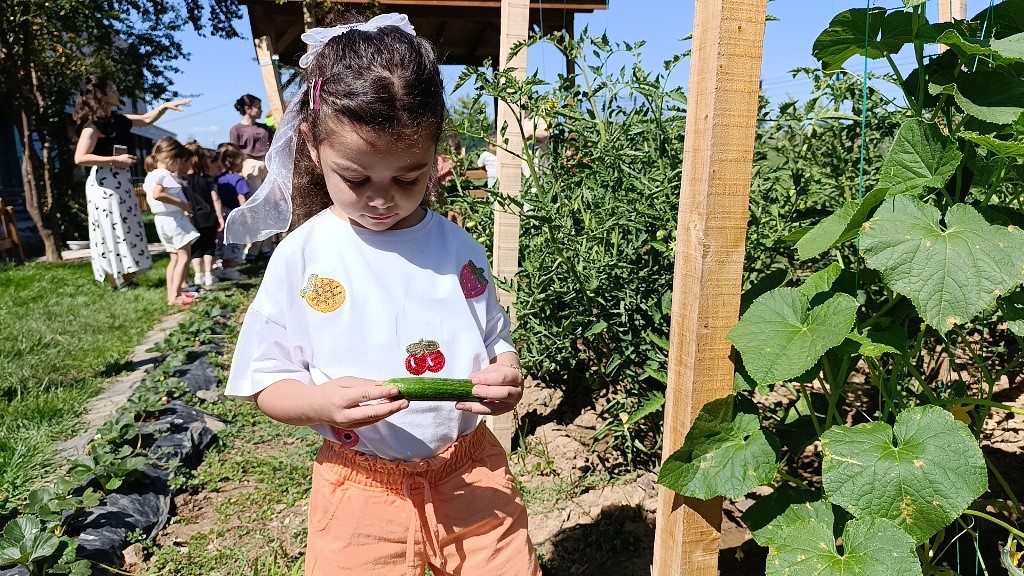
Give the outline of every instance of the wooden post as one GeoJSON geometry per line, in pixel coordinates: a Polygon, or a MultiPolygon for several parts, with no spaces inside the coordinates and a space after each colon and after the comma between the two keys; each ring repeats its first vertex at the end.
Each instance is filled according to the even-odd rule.
{"type": "Polygon", "coordinates": [[[276,121],[280,122],[284,116],[284,108],[277,68],[274,61],[275,56],[273,42],[269,36],[262,36],[254,40],[258,61],[266,92],[270,111],[276,121]]]}
{"type": "Polygon", "coordinates": [[[951,22],[954,20],[967,20],[967,0],[938,0],[939,14],[939,22],[951,22]]]}
{"type": "MultiPolygon", "coordinates": [[[[967,0],[938,0],[939,14],[939,22],[951,22],[954,20],[967,20],[967,0]]],[[[940,53],[948,49],[948,46],[942,44],[938,46],[940,53]]]]}
{"type": "MultiPolygon", "coordinates": [[[[696,0],[682,178],[678,215],[663,458],[678,450],[697,412],[709,401],[732,393],[734,369],[726,333],[737,322],[739,306],[767,0],[696,0]]],[[[684,497],[660,487],[652,576],[717,576],[722,511],[720,499],[702,501],[684,497]]]]}
{"type": "MultiPolygon", "coordinates": [[[[496,119],[498,130],[507,122],[508,128],[505,134],[507,151],[499,146],[497,153],[499,190],[502,195],[516,197],[520,196],[522,176],[521,159],[514,154],[522,154],[523,140],[519,125],[519,109],[499,101],[497,106],[496,119]]],[[[501,11],[499,69],[516,68],[515,77],[525,80],[527,71],[527,50],[521,50],[514,58],[509,59],[511,48],[514,44],[527,38],[529,26],[529,0],[501,0],[501,11]]],[[[518,213],[503,212],[496,202],[494,211],[493,274],[503,280],[511,280],[518,269],[520,222],[518,213]]],[[[511,413],[495,417],[488,417],[487,422],[491,429],[508,452],[511,448],[511,442],[516,426],[511,413]]],[[[515,321],[515,304],[513,294],[498,288],[499,302],[508,310],[514,325],[515,321]]]]}

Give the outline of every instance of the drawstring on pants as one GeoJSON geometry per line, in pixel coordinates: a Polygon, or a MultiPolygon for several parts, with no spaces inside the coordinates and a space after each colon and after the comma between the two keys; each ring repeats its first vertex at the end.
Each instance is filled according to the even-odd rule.
{"type": "Polygon", "coordinates": [[[407,564],[410,576],[420,576],[414,573],[416,568],[415,553],[415,534],[418,526],[423,535],[428,559],[442,570],[446,570],[446,560],[442,553],[440,542],[442,538],[441,529],[436,518],[429,483],[420,475],[410,475],[403,479],[402,490],[412,509],[407,542],[407,564]],[[423,517],[421,522],[420,514],[412,493],[413,485],[418,482],[423,485],[423,517]]]}

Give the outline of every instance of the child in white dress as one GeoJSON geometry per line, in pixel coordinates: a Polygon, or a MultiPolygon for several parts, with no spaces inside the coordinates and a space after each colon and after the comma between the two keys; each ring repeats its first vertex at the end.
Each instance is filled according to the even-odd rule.
{"type": "Polygon", "coordinates": [[[168,305],[191,306],[195,294],[182,292],[182,288],[190,258],[190,246],[200,236],[191,220],[191,206],[182,188],[180,177],[187,173],[192,156],[188,149],[174,138],[165,137],[158,140],[146,161],[147,175],[143,185],[150,208],[154,215],[154,223],[160,240],[170,257],[166,275],[168,305]]]}

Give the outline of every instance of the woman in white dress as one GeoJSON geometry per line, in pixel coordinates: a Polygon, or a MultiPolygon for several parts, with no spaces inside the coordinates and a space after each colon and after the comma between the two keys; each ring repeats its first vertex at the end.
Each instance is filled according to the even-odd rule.
{"type": "Polygon", "coordinates": [[[129,153],[134,148],[131,128],[151,125],[168,110],[181,111],[191,100],[180,100],[163,103],[143,115],[125,115],[112,112],[120,105],[120,96],[116,86],[103,76],[91,75],[85,78],[76,102],[74,118],[80,132],[74,159],[77,165],[91,167],[86,186],[90,249],[94,276],[98,282],[108,281],[115,289],[132,282],[136,274],[152,267],[152,259],[149,252],[140,209],[130,182],[130,169],[137,157],[129,153]]]}

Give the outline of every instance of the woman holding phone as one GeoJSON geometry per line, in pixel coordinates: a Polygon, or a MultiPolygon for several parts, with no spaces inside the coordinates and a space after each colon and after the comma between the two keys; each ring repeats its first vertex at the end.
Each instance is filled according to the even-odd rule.
{"type": "Polygon", "coordinates": [[[137,157],[128,153],[132,143],[131,128],[153,125],[167,110],[181,111],[191,101],[186,99],[163,103],[143,115],[113,113],[120,105],[120,96],[116,86],[104,76],[90,75],[85,78],[77,98],[73,119],[77,124],[79,136],[74,158],[76,165],[91,167],[86,184],[86,191],[91,259],[94,276],[98,282],[108,281],[115,289],[133,282],[135,274],[153,267],[140,209],[130,182],[130,169],[137,157]]]}

